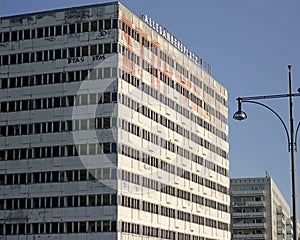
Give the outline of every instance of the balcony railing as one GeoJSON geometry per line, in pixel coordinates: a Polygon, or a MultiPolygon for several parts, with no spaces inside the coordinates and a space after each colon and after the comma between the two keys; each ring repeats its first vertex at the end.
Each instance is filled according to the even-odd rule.
{"type": "Polygon", "coordinates": [[[234,229],[237,228],[245,228],[243,229],[252,228],[250,229],[255,228],[265,228],[265,223],[233,223],[233,227],[234,229]]]}
{"type": "Polygon", "coordinates": [[[233,240],[237,239],[241,240],[239,239],[266,239],[266,234],[233,234],[233,240]]]}
{"type": "Polygon", "coordinates": [[[264,201],[247,201],[243,202],[234,202],[232,205],[233,207],[238,206],[263,206],[261,207],[265,206],[265,205],[264,201]]]}
{"type": "Polygon", "coordinates": [[[250,217],[248,218],[255,217],[265,217],[265,212],[234,212],[233,214],[232,212],[232,217],[243,217],[245,218],[250,217]]]}
{"type": "Polygon", "coordinates": [[[247,191],[231,191],[232,196],[245,196],[260,195],[264,195],[264,190],[249,190],[247,191]]]}

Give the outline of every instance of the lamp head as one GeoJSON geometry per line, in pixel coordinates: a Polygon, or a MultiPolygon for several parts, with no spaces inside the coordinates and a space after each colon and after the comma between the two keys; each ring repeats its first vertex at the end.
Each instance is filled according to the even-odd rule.
{"type": "Polygon", "coordinates": [[[247,119],[247,114],[241,110],[238,110],[238,111],[234,113],[233,118],[236,120],[241,121],[247,119]]]}

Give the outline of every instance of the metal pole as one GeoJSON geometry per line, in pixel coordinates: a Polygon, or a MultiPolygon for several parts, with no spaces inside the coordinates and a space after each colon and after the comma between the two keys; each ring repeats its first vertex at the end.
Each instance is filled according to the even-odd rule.
{"type": "Polygon", "coordinates": [[[292,183],[292,197],[293,217],[293,230],[294,240],[298,240],[297,231],[297,222],[296,195],[296,178],[295,159],[295,151],[294,132],[294,121],[293,106],[292,87],[291,65],[288,65],[289,73],[289,98],[290,118],[290,135],[291,141],[290,145],[291,159],[291,163],[292,183]]]}

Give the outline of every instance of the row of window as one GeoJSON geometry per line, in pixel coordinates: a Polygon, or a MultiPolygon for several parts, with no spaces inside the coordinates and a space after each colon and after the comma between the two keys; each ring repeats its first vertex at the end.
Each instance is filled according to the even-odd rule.
{"type": "Polygon", "coordinates": [[[117,68],[112,68],[108,67],[106,68],[97,68],[86,70],[75,71],[67,72],[47,73],[35,75],[5,78],[0,79],[0,88],[2,89],[17,88],[31,86],[54,84],[79,81],[99,79],[108,78],[117,78],[117,68]]]}
{"type": "Polygon", "coordinates": [[[90,144],[71,145],[63,146],[62,145],[56,146],[35,147],[31,148],[20,148],[0,150],[0,160],[15,160],[36,159],[62,157],[78,156],[91,155],[106,154],[117,153],[117,143],[104,142],[104,143],[98,142],[100,143],[90,144]]]}
{"type": "Polygon", "coordinates": [[[69,48],[67,48],[68,52],[67,58],[68,57],[83,57],[92,55],[99,55],[113,53],[111,52],[116,53],[117,51],[117,46],[114,42],[113,44],[109,43],[105,43],[105,44],[92,45],[86,46],[80,46],[69,48]]]}
{"type": "Polygon", "coordinates": [[[83,61],[83,57],[88,56],[93,56],[93,60],[105,59],[105,55],[102,54],[117,53],[117,43],[105,43],[107,44],[102,44],[87,46],[83,46],[73,47],[62,49],[54,49],[44,50],[33,52],[34,51],[28,52],[24,52],[15,54],[5,55],[0,56],[0,66],[20,64],[26,63],[30,63],[48,61],[52,61],[60,59],[64,59],[69,58],[68,63],[74,63],[74,60],[83,61]]]}
{"type": "Polygon", "coordinates": [[[69,182],[76,181],[91,181],[105,179],[117,179],[117,170],[114,168],[100,168],[96,169],[82,169],[78,170],[56,171],[43,172],[23,173],[0,174],[0,185],[22,185],[26,184],[45,183],[69,182]]]}
{"type": "Polygon", "coordinates": [[[47,122],[42,122],[26,124],[16,124],[12,125],[0,126],[0,135],[5,137],[10,136],[37,134],[54,133],[58,132],[73,131],[93,129],[107,129],[112,127],[116,127],[116,119],[109,117],[105,117],[101,118],[86,119],[61,121],[47,122]]]}
{"type": "Polygon", "coordinates": [[[93,21],[86,22],[82,22],[70,24],[51,26],[47,26],[30,29],[17,30],[8,32],[4,31],[0,33],[0,43],[12,42],[17,41],[32,39],[41,38],[53,37],[58,36],[69,34],[78,34],[88,32],[93,32],[111,29],[118,28],[118,19],[101,19],[93,21]]]}
{"type": "Polygon", "coordinates": [[[103,93],[99,93],[83,94],[73,95],[54,97],[44,98],[30,99],[14,101],[4,102],[0,103],[0,112],[7,112],[26,111],[31,110],[48,109],[52,108],[71,107],[79,105],[98,104],[106,103],[117,102],[117,92],[105,92],[103,93]]]}
{"type": "Polygon", "coordinates": [[[56,234],[61,233],[59,234],[70,233],[82,233],[105,232],[117,232],[117,221],[104,220],[102,221],[85,221],[77,222],[79,221],[73,222],[55,222],[33,223],[18,223],[10,224],[8,223],[4,224],[0,224],[0,234],[5,236],[6,235],[15,235],[50,234],[56,234]]]}
{"type": "Polygon", "coordinates": [[[100,221],[87,221],[59,222],[30,223],[17,223],[13,224],[9,223],[4,224],[0,224],[0,235],[21,235],[44,234],[49,234],[82,233],[105,232],[117,232],[119,228],[121,232],[136,234],[164,239],[168,239],[187,240],[215,240],[198,236],[181,233],[164,229],[151,227],[132,223],[124,222],[117,223],[119,222],[108,220],[104,220],[100,221]],[[118,223],[120,226],[118,228],[118,223]]]}
{"type": "MultiPolygon", "coordinates": [[[[121,177],[122,180],[128,182],[148,188],[157,191],[173,196],[179,198],[196,203],[201,205],[206,206],[222,211],[227,212],[229,211],[228,206],[224,205],[225,204],[218,203],[212,200],[207,199],[195,194],[190,194],[192,193],[182,190],[178,189],[172,186],[161,183],[155,180],[150,179],[139,175],[128,171],[122,170],[121,177]]],[[[205,186],[212,189],[211,185],[207,184],[203,186],[205,186]]],[[[209,183],[208,179],[206,182],[209,183]]],[[[211,180],[210,183],[212,183],[211,180]]]]}
{"type": "MultiPolygon", "coordinates": [[[[191,73],[181,65],[174,61],[172,57],[165,53],[161,50],[159,51],[155,43],[150,42],[146,39],[144,37],[140,37],[140,32],[132,28],[122,21],[120,24],[122,30],[132,38],[136,41],[141,43],[144,47],[148,49],[154,54],[157,56],[159,55],[160,59],[167,63],[167,64],[173,68],[178,72],[191,81],[196,85],[201,88],[202,88],[202,84],[201,80],[191,73]]],[[[204,90],[206,92],[214,98],[215,97],[218,102],[227,107],[228,105],[226,99],[218,94],[212,89],[209,86],[205,85],[204,90]]],[[[205,66],[203,69],[206,70],[205,66]]],[[[209,73],[210,75],[210,70],[209,73]]]]}
{"type": "MultiPolygon", "coordinates": [[[[29,209],[52,208],[75,207],[100,206],[113,206],[117,205],[117,196],[114,194],[99,194],[97,195],[87,195],[71,196],[49,197],[24,198],[6,199],[0,199],[0,210],[8,210],[29,209]]],[[[121,200],[121,206],[132,208],[156,214],[159,214],[164,216],[184,220],[182,221],[192,222],[200,225],[204,225],[221,229],[228,230],[227,224],[195,215],[189,213],[155,204],[137,199],[132,198],[124,196],[122,196],[121,200]],[[214,222],[213,225],[209,225],[210,221],[214,222]]],[[[205,206],[210,207],[206,202],[205,206]]],[[[207,202],[212,200],[206,199],[207,202]]]]}
{"type": "Polygon", "coordinates": [[[0,210],[10,210],[29,209],[33,209],[56,208],[74,207],[103,206],[117,206],[117,194],[98,194],[96,195],[84,195],[62,196],[41,197],[29,198],[14,198],[0,199],[0,210]]]}
{"type": "MultiPolygon", "coordinates": [[[[228,231],[229,227],[226,223],[218,221],[192,214],[188,212],[184,212],[180,210],[170,208],[166,207],[156,204],[125,196],[122,196],[121,201],[121,205],[125,207],[129,207],[135,209],[161,215],[171,218],[183,220],[183,221],[195,223],[200,225],[207,226],[224,230],[228,231]]],[[[206,199],[207,203],[208,202],[212,200],[206,199]]],[[[204,206],[209,206],[210,208],[209,204],[204,206]]]]}
{"type": "Polygon", "coordinates": [[[203,127],[214,134],[218,134],[217,136],[221,137],[223,140],[227,139],[227,135],[219,130],[218,130],[210,124],[194,114],[186,108],[179,104],[178,104],[171,99],[162,94],[158,91],[144,83],[132,75],[121,69],[119,75],[121,79],[127,82],[133,86],[137,88],[154,98],[170,108],[196,123],[202,127],[203,127]]]}
{"type": "Polygon", "coordinates": [[[151,237],[154,237],[162,239],[168,239],[175,240],[173,239],[180,240],[215,240],[213,239],[201,237],[198,235],[194,235],[186,234],[181,232],[177,232],[169,230],[147,226],[126,222],[122,222],[121,225],[121,231],[123,232],[140,235],[151,237]]]}

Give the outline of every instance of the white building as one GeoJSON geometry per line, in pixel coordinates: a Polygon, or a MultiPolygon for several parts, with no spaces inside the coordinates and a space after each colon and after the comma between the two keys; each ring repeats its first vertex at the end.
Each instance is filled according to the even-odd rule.
{"type": "Polygon", "coordinates": [[[267,176],[268,177],[254,178],[235,178],[231,179],[230,192],[231,190],[232,218],[232,228],[233,240],[250,239],[254,239],[258,240],[265,239],[275,239],[280,240],[289,239],[293,239],[293,228],[290,211],[290,207],[272,178],[267,176]]]}
{"type": "Polygon", "coordinates": [[[210,74],[210,66],[201,58],[188,50],[174,35],[144,14],[140,19],[118,2],[14,16],[0,18],[0,95],[1,101],[0,108],[0,233],[7,239],[132,239],[222,240],[230,239],[228,133],[227,91],[210,74]]]}

